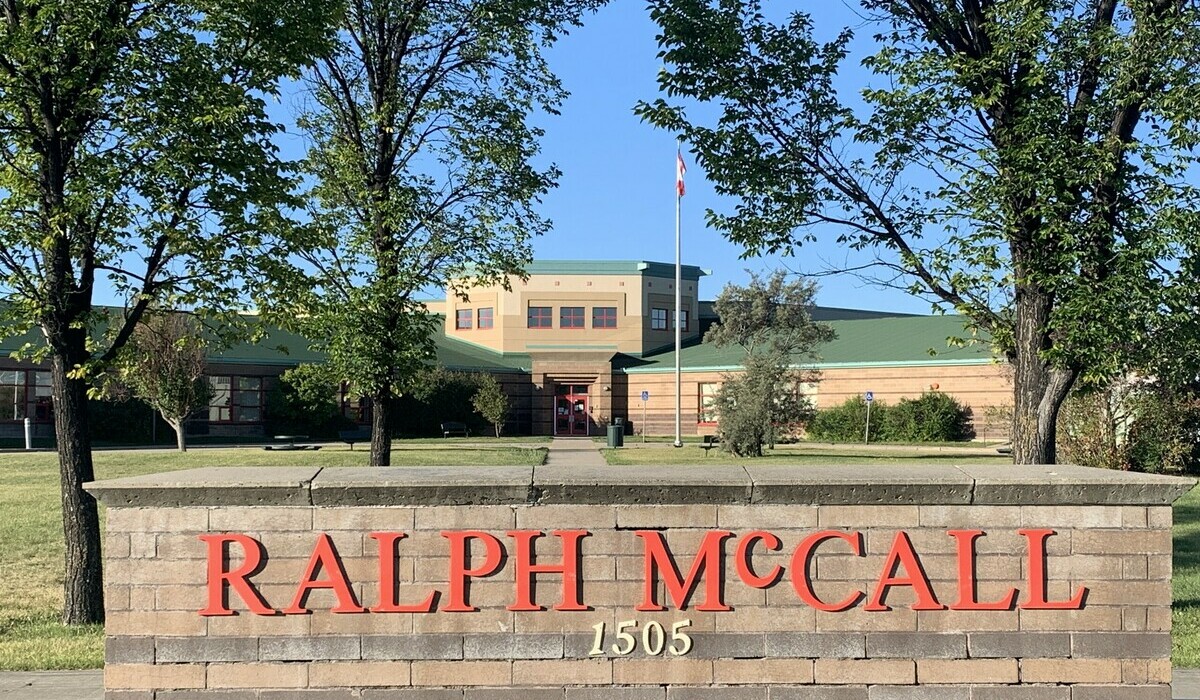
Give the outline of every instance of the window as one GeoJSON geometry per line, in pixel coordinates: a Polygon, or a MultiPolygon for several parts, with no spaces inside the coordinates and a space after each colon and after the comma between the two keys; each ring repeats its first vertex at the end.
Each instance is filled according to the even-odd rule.
{"type": "Polygon", "coordinates": [[[560,312],[560,328],[580,329],[585,328],[585,324],[584,315],[585,311],[584,307],[561,307],[560,312]]]}
{"type": "Polygon", "coordinates": [[[698,386],[699,402],[698,423],[709,423],[713,424],[717,423],[716,402],[717,394],[720,386],[718,383],[700,383],[698,386]]]}
{"type": "Polygon", "coordinates": [[[25,395],[25,371],[0,371],[0,420],[11,420],[16,421],[21,420],[26,416],[25,395]]]}
{"type": "Polygon", "coordinates": [[[552,307],[530,306],[528,310],[528,328],[552,328],[552,307]]]}
{"type": "Polygon", "coordinates": [[[489,329],[493,328],[493,308],[489,307],[484,307],[477,310],[477,328],[482,329],[489,329]]]}
{"type": "MultiPolygon", "coordinates": [[[[688,311],[681,309],[679,313],[680,313],[680,317],[682,329],[680,329],[684,332],[688,332],[689,326],[689,320],[688,311]]],[[[671,324],[673,330],[674,327],[674,320],[673,318],[671,324]]]]}
{"type": "Polygon", "coordinates": [[[593,307],[593,328],[617,328],[617,307],[593,307]]]}
{"type": "Polygon", "coordinates": [[[26,415],[36,422],[48,422],[53,419],[52,380],[52,374],[47,371],[31,371],[25,373],[28,385],[26,392],[26,415]]]}
{"type": "Polygon", "coordinates": [[[456,330],[468,330],[472,328],[473,311],[470,309],[458,309],[456,312],[456,319],[455,326],[456,330]]]}
{"type": "Polygon", "coordinates": [[[209,422],[257,422],[263,420],[265,403],[264,380],[259,377],[243,377],[213,376],[209,378],[213,393],[209,405],[208,418],[209,422]]]}
{"type": "Polygon", "coordinates": [[[658,308],[651,308],[651,330],[667,330],[668,326],[668,312],[666,309],[658,308]]]}

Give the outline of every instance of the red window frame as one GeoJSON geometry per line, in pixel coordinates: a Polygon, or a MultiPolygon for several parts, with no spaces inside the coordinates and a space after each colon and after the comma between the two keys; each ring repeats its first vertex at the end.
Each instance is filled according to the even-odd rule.
{"type": "Polygon", "coordinates": [[[473,311],[472,309],[458,309],[456,311],[455,330],[468,330],[472,329],[473,311]]]}
{"type": "MultiPolygon", "coordinates": [[[[210,375],[209,380],[229,379],[227,403],[214,405],[210,399],[209,406],[199,412],[205,417],[209,423],[232,424],[248,424],[261,423],[266,420],[267,396],[269,390],[268,385],[268,377],[249,375],[210,375]],[[238,408],[258,408],[258,419],[239,420],[237,414],[238,408]],[[257,403],[235,403],[235,396],[257,395],[257,403]],[[239,388],[239,380],[257,380],[258,384],[256,389],[239,388]],[[214,409],[216,410],[217,419],[212,418],[214,409]]],[[[213,400],[217,399],[219,395],[215,386],[213,400]]]]}
{"type": "Polygon", "coordinates": [[[579,306],[565,306],[560,308],[560,329],[586,329],[585,312],[585,307],[579,306]]]}
{"type": "Polygon", "coordinates": [[[617,328],[617,307],[593,307],[593,315],[592,328],[617,328]]]}
{"type": "Polygon", "coordinates": [[[479,329],[490,329],[494,327],[494,312],[492,307],[482,307],[477,310],[477,322],[476,327],[479,329]]]}
{"type": "Polygon", "coordinates": [[[527,328],[536,329],[548,329],[553,327],[553,307],[545,306],[529,306],[527,313],[527,328]]]}

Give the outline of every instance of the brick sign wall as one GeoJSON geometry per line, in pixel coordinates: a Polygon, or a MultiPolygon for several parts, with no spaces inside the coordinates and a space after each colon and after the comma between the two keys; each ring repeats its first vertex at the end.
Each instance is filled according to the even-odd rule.
{"type": "Polygon", "coordinates": [[[107,642],[105,680],[109,700],[475,698],[662,700],[671,698],[885,700],[892,698],[1085,700],[1170,698],[1171,502],[1192,485],[1187,480],[1062,468],[1002,468],[1000,478],[951,467],[853,467],[795,469],[689,468],[664,481],[615,469],[581,475],[547,469],[203,470],[100,483],[91,488],[109,506],[106,548],[107,642]]]}

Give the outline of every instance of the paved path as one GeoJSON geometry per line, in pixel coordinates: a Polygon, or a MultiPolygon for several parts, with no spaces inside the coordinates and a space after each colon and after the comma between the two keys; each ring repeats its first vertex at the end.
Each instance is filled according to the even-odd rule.
{"type": "MultiPolygon", "coordinates": [[[[63,671],[59,672],[16,673],[0,673],[0,697],[4,700],[103,700],[101,671],[63,671]]],[[[1200,700],[1200,670],[1176,670],[1174,675],[1173,696],[1174,700],[1200,700]]]]}
{"type": "Polygon", "coordinates": [[[600,452],[600,445],[587,438],[554,438],[550,444],[545,466],[566,467],[602,467],[608,465],[600,452]]]}

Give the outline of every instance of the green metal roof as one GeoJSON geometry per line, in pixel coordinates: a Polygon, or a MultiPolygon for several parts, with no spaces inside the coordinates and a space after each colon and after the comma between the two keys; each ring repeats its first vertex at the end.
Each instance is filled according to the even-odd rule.
{"type": "MultiPolygon", "coordinates": [[[[987,364],[994,358],[986,335],[963,347],[951,347],[950,338],[969,338],[965,326],[967,319],[961,316],[901,316],[879,318],[832,321],[828,323],[837,334],[837,339],[817,349],[818,361],[803,360],[801,364],[812,364],[821,368],[879,366],[898,366],[922,364],[987,364]]],[[[696,343],[682,350],[680,367],[689,371],[734,369],[740,366],[744,353],[739,347],[718,348],[709,343],[696,343]]],[[[629,361],[626,373],[649,373],[674,371],[675,353],[670,351],[629,361]]]]}
{"type": "MultiPolygon", "coordinates": [[[[675,264],[649,261],[625,260],[591,261],[575,260],[537,260],[526,266],[526,271],[531,275],[638,275],[673,278],[675,273],[675,264]]],[[[681,274],[683,279],[695,281],[711,273],[697,266],[681,265],[681,274]]]]}

